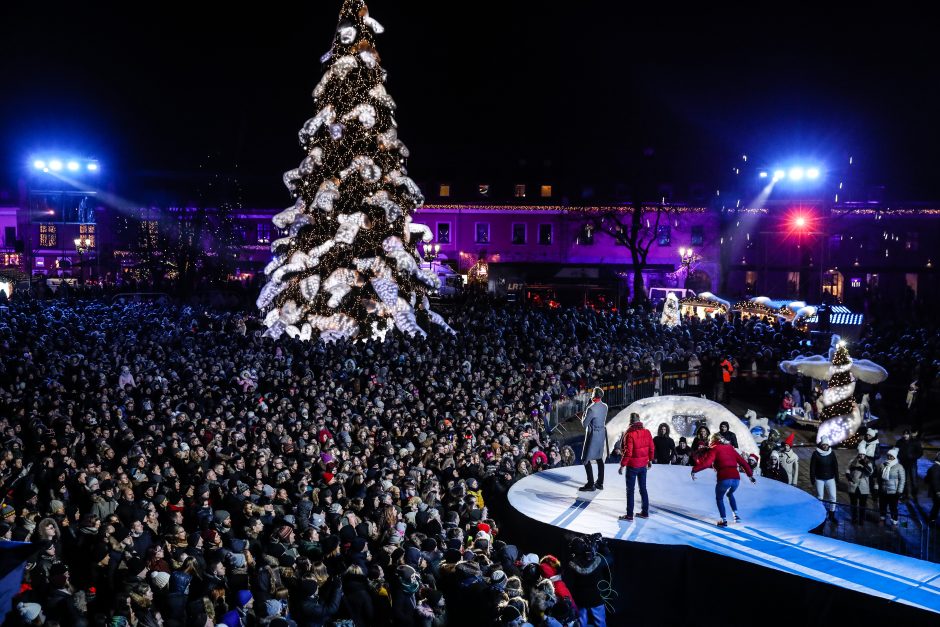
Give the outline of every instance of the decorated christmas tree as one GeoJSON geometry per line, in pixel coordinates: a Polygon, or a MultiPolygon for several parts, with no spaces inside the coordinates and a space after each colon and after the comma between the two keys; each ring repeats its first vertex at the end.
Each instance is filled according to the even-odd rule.
{"type": "Polygon", "coordinates": [[[820,417],[821,424],[817,436],[817,442],[825,435],[833,446],[854,434],[861,422],[854,397],[855,379],[851,371],[853,363],[844,341],[838,341],[832,354],[828,375],[828,386],[822,395],[823,407],[820,417]]]}
{"type": "Polygon", "coordinates": [[[285,173],[283,179],[295,202],[272,219],[284,235],[272,243],[273,258],[264,271],[268,278],[257,301],[271,338],[285,334],[305,340],[380,336],[393,327],[410,336],[424,335],[430,322],[453,332],[439,315],[430,310],[427,294],[441,286],[435,273],[419,265],[418,240],[431,241],[431,231],[425,226],[412,223],[411,215],[425,200],[406,170],[407,149],[398,137],[394,101],[384,88],[386,74],[374,45],[374,37],[385,29],[369,15],[364,0],[345,0],[331,50],[321,58],[327,69],[313,93],[315,116],[308,120],[298,134],[306,156],[297,168],[285,173]]]}
{"type": "Polygon", "coordinates": [[[673,292],[669,292],[666,299],[663,307],[663,311],[661,315],[661,324],[670,328],[677,326],[681,324],[679,301],[673,292]]]}

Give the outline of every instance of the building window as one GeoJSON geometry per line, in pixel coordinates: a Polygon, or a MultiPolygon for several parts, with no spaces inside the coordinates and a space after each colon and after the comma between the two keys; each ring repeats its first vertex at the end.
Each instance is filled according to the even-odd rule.
{"type": "Polygon", "coordinates": [[[489,223],[475,223],[475,243],[489,243],[490,239],[490,227],[489,223]]]}
{"type": "Polygon", "coordinates": [[[271,239],[271,225],[267,223],[262,222],[257,224],[257,244],[266,244],[270,243],[271,239]]]}
{"type": "Polygon", "coordinates": [[[479,184],[478,187],[478,191],[481,196],[488,196],[490,189],[490,185],[488,184],[479,184]]]}
{"type": "Polygon", "coordinates": [[[451,243],[451,226],[450,222],[437,222],[437,243],[443,244],[447,244],[451,243]]]}
{"type": "Polygon", "coordinates": [[[3,266],[19,266],[21,262],[21,255],[15,253],[11,254],[9,253],[5,253],[0,256],[0,260],[3,266]]]}
{"type": "Polygon", "coordinates": [[[545,198],[551,197],[552,193],[552,185],[541,185],[540,190],[540,197],[545,198]]]}
{"type": "Polygon", "coordinates": [[[450,184],[440,184],[439,189],[439,197],[450,197],[450,184]]]}
{"type": "Polygon", "coordinates": [[[15,246],[16,242],[16,226],[5,226],[4,231],[4,245],[10,247],[15,246]]]}
{"type": "Polygon", "coordinates": [[[671,244],[671,226],[667,224],[668,225],[659,225],[657,228],[657,238],[659,246],[667,246],[671,244]]]}
{"type": "Polygon", "coordinates": [[[81,224],[79,227],[79,237],[83,240],[88,240],[88,245],[91,249],[96,247],[96,241],[95,224],[81,224]]]}
{"type": "Polygon", "coordinates": [[[704,227],[700,225],[696,226],[691,226],[691,233],[690,244],[693,246],[702,246],[704,239],[704,227]]]}
{"type": "Polygon", "coordinates": [[[578,232],[577,243],[580,245],[594,245],[594,240],[595,230],[593,224],[587,224],[578,232]]]}
{"type": "Polygon", "coordinates": [[[40,234],[39,246],[42,248],[54,248],[57,244],[57,228],[55,224],[40,224],[39,230],[40,234]]]}
{"type": "Polygon", "coordinates": [[[540,224],[538,234],[538,243],[541,245],[550,245],[552,242],[552,234],[553,226],[550,224],[540,224]]]}
{"type": "Polygon", "coordinates": [[[524,223],[512,223],[512,234],[511,241],[513,245],[524,245],[527,239],[526,224],[524,223]]]}
{"type": "Polygon", "coordinates": [[[514,188],[514,196],[517,198],[526,198],[526,184],[516,184],[514,188]]]}

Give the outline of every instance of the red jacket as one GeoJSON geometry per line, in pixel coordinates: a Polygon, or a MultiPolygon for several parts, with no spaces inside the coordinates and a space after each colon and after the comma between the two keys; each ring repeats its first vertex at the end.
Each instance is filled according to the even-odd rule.
{"type": "Polygon", "coordinates": [[[709,448],[694,466],[692,474],[714,466],[717,471],[717,480],[734,479],[741,479],[738,470],[739,466],[743,468],[748,476],[752,477],[752,471],[748,463],[730,444],[718,444],[709,448]]]}
{"type": "Polygon", "coordinates": [[[621,447],[623,454],[620,465],[635,468],[645,467],[654,461],[654,443],[650,431],[644,428],[642,422],[638,421],[630,425],[623,437],[621,447]]]}

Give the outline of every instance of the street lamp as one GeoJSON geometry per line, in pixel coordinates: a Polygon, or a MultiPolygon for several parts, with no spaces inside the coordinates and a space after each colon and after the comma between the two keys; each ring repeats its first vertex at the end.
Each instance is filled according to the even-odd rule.
{"type": "Polygon", "coordinates": [[[84,285],[84,274],[83,255],[91,249],[91,245],[92,243],[90,238],[80,238],[74,238],[74,244],[79,257],[80,272],[79,283],[84,285]]]}
{"type": "Polygon", "coordinates": [[[429,244],[424,247],[424,257],[431,265],[432,271],[434,267],[434,261],[439,257],[440,249],[441,248],[439,243],[431,245],[429,244]]]}
{"type": "Polygon", "coordinates": [[[692,264],[697,258],[693,248],[680,247],[679,252],[682,266],[684,269],[685,274],[684,285],[687,289],[692,264]]]}

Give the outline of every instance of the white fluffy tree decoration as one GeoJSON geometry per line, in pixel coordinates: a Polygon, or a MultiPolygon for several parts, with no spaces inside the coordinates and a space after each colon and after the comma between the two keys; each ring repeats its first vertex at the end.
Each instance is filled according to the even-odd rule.
{"type": "Polygon", "coordinates": [[[342,116],[342,121],[349,121],[357,119],[364,128],[369,129],[375,125],[376,121],[376,111],[372,104],[365,103],[361,103],[342,116]]]}
{"type": "Polygon", "coordinates": [[[363,18],[364,23],[375,33],[378,34],[384,33],[384,28],[378,21],[371,17],[367,13],[363,18]]]}
{"type": "Polygon", "coordinates": [[[319,291],[320,283],[320,276],[316,274],[304,278],[299,282],[301,294],[307,302],[312,302],[319,291]]]}
{"type": "Polygon", "coordinates": [[[346,179],[351,173],[356,172],[367,182],[373,182],[378,181],[381,177],[381,170],[374,162],[372,158],[362,155],[354,157],[348,167],[340,172],[341,179],[346,179]]]}
{"type": "Polygon", "coordinates": [[[289,225],[293,223],[297,216],[303,213],[306,208],[305,202],[303,198],[298,198],[295,202],[293,206],[289,207],[277,214],[272,218],[272,222],[279,228],[282,229],[288,228],[289,225]]]}
{"type": "Polygon", "coordinates": [[[394,110],[397,106],[394,100],[387,92],[383,84],[378,84],[368,92],[371,98],[380,104],[392,110],[394,110]]]}
{"type": "Polygon", "coordinates": [[[347,268],[339,268],[329,275],[322,285],[323,291],[331,295],[327,303],[329,307],[334,308],[338,307],[343,297],[356,286],[360,284],[360,277],[357,271],[347,268]]]}
{"type": "Polygon", "coordinates": [[[384,151],[388,151],[397,150],[404,158],[410,156],[410,152],[404,144],[398,137],[397,130],[396,128],[391,128],[387,131],[380,134],[378,144],[380,149],[384,151]]]}
{"type": "Polygon", "coordinates": [[[371,196],[367,197],[364,202],[367,204],[377,206],[381,208],[385,211],[386,219],[390,222],[397,220],[401,215],[401,207],[390,198],[388,192],[384,190],[380,190],[371,196]]]}
{"type": "Polygon", "coordinates": [[[335,119],[335,111],[332,105],[326,105],[317,115],[307,121],[300,132],[300,137],[303,142],[312,137],[324,126],[332,124],[335,119]]]}
{"type": "Polygon", "coordinates": [[[356,237],[360,229],[366,225],[366,215],[360,211],[353,214],[339,214],[337,218],[340,225],[333,239],[336,243],[352,244],[356,237]]]}
{"type": "Polygon", "coordinates": [[[318,208],[323,210],[328,213],[332,213],[334,203],[340,196],[337,182],[331,178],[322,182],[314,198],[314,205],[318,208]]]}
{"type": "Polygon", "coordinates": [[[423,205],[424,197],[416,183],[409,177],[398,170],[393,170],[388,173],[388,178],[395,186],[403,186],[411,196],[415,199],[417,206],[423,205]]]}
{"type": "Polygon", "coordinates": [[[342,80],[347,76],[350,71],[357,67],[358,64],[354,56],[343,56],[336,61],[324,75],[314,90],[313,95],[316,100],[321,97],[327,86],[334,78],[342,80]]]}
{"type": "Polygon", "coordinates": [[[345,26],[341,26],[338,31],[341,44],[350,44],[354,42],[356,38],[357,32],[356,27],[349,25],[345,26]]]}
{"type": "Polygon", "coordinates": [[[364,50],[359,53],[359,57],[362,61],[365,66],[372,69],[378,66],[378,60],[374,54],[368,50],[364,50]]]}
{"type": "Polygon", "coordinates": [[[384,304],[391,306],[398,302],[399,294],[398,285],[392,280],[388,278],[372,278],[371,283],[376,293],[384,304]]]}

